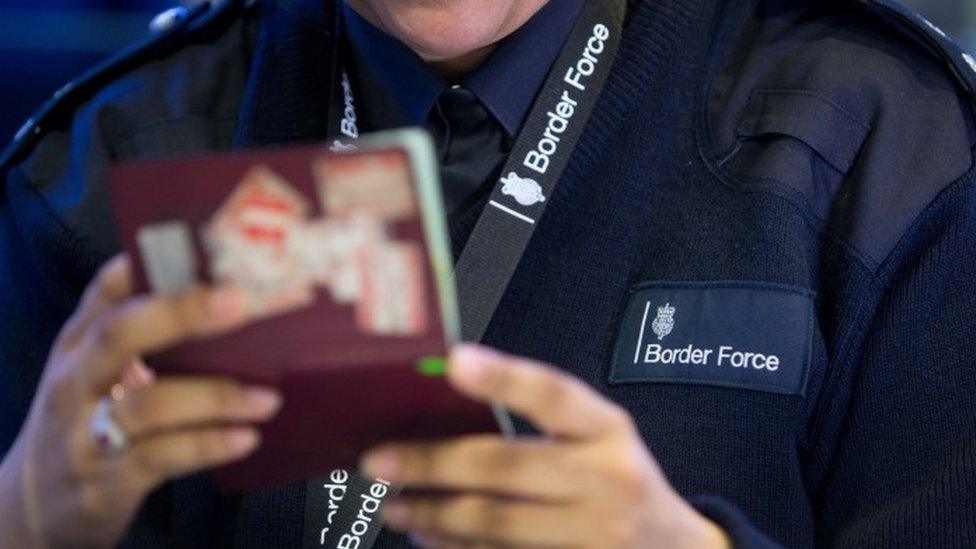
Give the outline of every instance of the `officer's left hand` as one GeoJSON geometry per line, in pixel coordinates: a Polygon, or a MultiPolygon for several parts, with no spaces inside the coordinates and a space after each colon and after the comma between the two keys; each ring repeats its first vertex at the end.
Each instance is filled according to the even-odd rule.
{"type": "Polygon", "coordinates": [[[577,379],[545,365],[472,346],[458,348],[450,357],[449,380],[459,391],[482,402],[497,401],[533,422],[547,436],[509,440],[493,435],[470,436],[438,443],[401,443],[385,445],[367,454],[362,465],[367,473],[421,492],[385,503],[382,515],[394,530],[413,532],[424,547],[567,546],[611,548],[640,547],[727,547],[729,543],[723,531],[699,514],[671,487],[625,411],[577,379]]]}

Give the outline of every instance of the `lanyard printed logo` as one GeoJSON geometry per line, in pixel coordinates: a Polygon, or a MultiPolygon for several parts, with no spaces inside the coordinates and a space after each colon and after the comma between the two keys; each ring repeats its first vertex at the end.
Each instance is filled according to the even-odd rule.
{"type": "Polygon", "coordinates": [[[502,183],[501,192],[504,194],[512,197],[520,204],[524,206],[530,206],[542,202],[546,200],[543,194],[541,185],[533,179],[520,177],[513,171],[499,181],[502,183]]]}
{"type": "MultiPolygon", "coordinates": [[[[347,70],[342,70],[340,82],[343,94],[343,115],[339,122],[339,133],[349,139],[354,140],[359,138],[358,118],[351,84],[347,70]]],[[[333,152],[341,152],[355,150],[356,146],[351,143],[344,143],[339,139],[335,139],[330,147],[333,152]]]]}
{"type": "Polygon", "coordinates": [[[380,532],[382,524],[379,515],[383,502],[397,492],[396,488],[383,479],[367,479],[343,469],[335,469],[326,477],[308,483],[305,515],[306,531],[305,548],[324,547],[339,549],[365,549],[371,546],[380,532]]]}
{"type": "MultiPolygon", "coordinates": [[[[554,156],[560,153],[560,148],[566,139],[564,134],[572,125],[580,109],[580,94],[587,93],[588,79],[594,75],[604,53],[607,49],[607,41],[610,37],[610,28],[601,22],[592,25],[592,30],[578,59],[562,73],[562,89],[545,113],[546,123],[540,128],[527,128],[529,134],[536,130],[538,138],[534,146],[525,151],[520,166],[514,166],[500,181],[499,194],[513,198],[519,206],[529,207],[546,202],[545,189],[536,179],[518,174],[517,170],[526,169],[534,172],[533,177],[546,177],[554,156]]],[[[528,224],[535,224],[535,218],[502,203],[497,195],[488,204],[528,224]]],[[[548,175],[553,179],[557,178],[561,170],[557,168],[556,173],[548,175]]],[[[555,186],[554,182],[548,185],[551,191],[555,186]]]]}
{"type": "Polygon", "coordinates": [[[509,155],[500,177],[457,262],[455,270],[461,311],[463,340],[477,341],[482,338],[534,232],[537,223],[550,203],[559,181],[591,115],[612,67],[621,40],[626,4],[623,0],[586,1],[562,50],[554,63],[509,155]]]}

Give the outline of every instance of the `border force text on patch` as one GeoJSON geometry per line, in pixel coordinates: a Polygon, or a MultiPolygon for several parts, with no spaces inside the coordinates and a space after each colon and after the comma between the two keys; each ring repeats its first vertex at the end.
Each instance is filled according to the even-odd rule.
{"type": "Polygon", "coordinates": [[[633,290],[619,333],[610,372],[609,383],[665,382],[715,385],[797,395],[804,394],[810,359],[813,323],[813,294],[805,289],[781,285],[733,281],[729,282],[653,282],[640,285],[633,290]]]}

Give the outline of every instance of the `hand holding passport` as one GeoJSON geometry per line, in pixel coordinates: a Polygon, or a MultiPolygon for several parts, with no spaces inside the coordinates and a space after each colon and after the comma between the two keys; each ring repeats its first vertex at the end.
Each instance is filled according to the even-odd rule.
{"type": "Polygon", "coordinates": [[[429,140],[418,129],[382,133],[358,142],[358,149],[335,152],[316,146],[129,164],[116,167],[109,175],[124,249],[134,258],[138,290],[156,293],[176,292],[200,283],[230,284],[244,292],[253,323],[240,330],[214,339],[195,341],[145,359],[158,374],[225,376],[276,386],[284,396],[284,408],[263,430],[263,446],[247,459],[214,472],[219,485],[228,490],[243,490],[303,479],[354,464],[361,450],[384,440],[430,438],[499,430],[491,408],[464,398],[451,389],[442,376],[446,351],[458,338],[457,306],[436,162],[429,140]]]}

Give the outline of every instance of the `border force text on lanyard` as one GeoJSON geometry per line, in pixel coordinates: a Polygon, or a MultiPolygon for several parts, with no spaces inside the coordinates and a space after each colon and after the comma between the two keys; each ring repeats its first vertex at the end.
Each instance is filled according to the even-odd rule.
{"type": "MultiPolygon", "coordinates": [[[[570,34],[535,101],[504,167],[500,178],[456,265],[463,340],[478,341],[482,338],[570,157],[603,87],[620,43],[627,0],[587,0],[570,34]]],[[[328,477],[309,481],[307,485],[304,534],[304,546],[343,549],[370,549],[382,528],[378,510],[382,500],[396,494],[396,489],[381,479],[368,480],[338,469],[328,477]]],[[[329,111],[329,140],[334,151],[352,148],[362,129],[348,73],[343,69],[341,56],[336,49],[334,82],[329,111]]]]}

